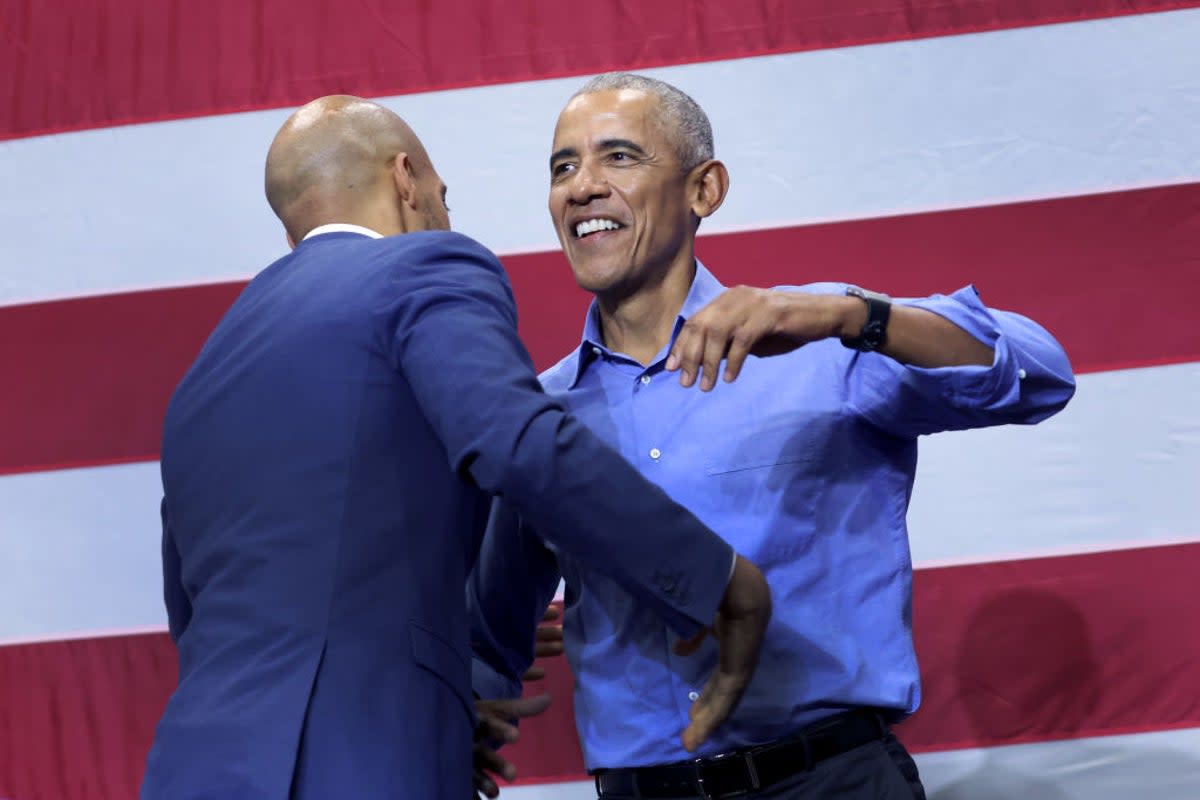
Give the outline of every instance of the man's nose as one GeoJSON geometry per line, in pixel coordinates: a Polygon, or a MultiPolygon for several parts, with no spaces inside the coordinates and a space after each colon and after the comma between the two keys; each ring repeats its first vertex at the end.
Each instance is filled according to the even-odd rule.
{"type": "Polygon", "coordinates": [[[589,165],[581,164],[572,176],[569,188],[571,201],[579,205],[585,205],[593,199],[606,196],[610,190],[607,182],[599,170],[589,165]]]}

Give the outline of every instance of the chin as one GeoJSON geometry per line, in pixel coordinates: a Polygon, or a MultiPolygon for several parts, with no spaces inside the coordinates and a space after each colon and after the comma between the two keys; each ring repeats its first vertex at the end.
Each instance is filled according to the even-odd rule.
{"type": "Polygon", "coordinates": [[[612,290],[627,282],[629,277],[627,264],[616,265],[602,262],[587,262],[580,264],[568,258],[576,281],[581,287],[592,293],[604,293],[612,290]]]}
{"type": "Polygon", "coordinates": [[[572,269],[577,284],[582,288],[592,294],[603,294],[610,291],[621,283],[620,276],[598,270],[578,269],[572,269]]]}

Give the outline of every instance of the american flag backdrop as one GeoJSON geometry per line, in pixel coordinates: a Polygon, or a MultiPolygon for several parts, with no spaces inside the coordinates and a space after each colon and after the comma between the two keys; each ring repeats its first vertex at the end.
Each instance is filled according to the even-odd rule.
{"type": "MultiPolygon", "coordinates": [[[[160,591],[157,449],[165,401],[205,337],[250,275],[285,252],[284,234],[262,197],[262,165],[270,139],[292,108],[325,93],[376,97],[413,124],[448,184],[453,226],[501,253],[517,293],[523,337],[541,368],[577,344],[588,297],[574,285],[546,212],[549,145],[558,110],[587,74],[634,68],[681,86],[707,109],[733,185],[725,206],[703,226],[698,255],[727,284],[769,285],[841,279],[899,296],[923,295],[975,283],[987,303],[1035,317],[1062,340],[1081,378],[1071,406],[1046,423],[925,439],[909,522],[916,570],[913,618],[926,695],[920,712],[900,728],[936,800],[1200,798],[1200,326],[1200,8],[1200,3],[1145,0],[596,0],[587,4],[527,0],[211,0],[0,0],[0,799],[134,798],[154,725],[177,676],[160,591]]],[[[511,800],[590,798],[572,722],[569,676],[563,661],[550,665],[551,712],[522,726],[519,785],[503,790],[511,800]]]]}

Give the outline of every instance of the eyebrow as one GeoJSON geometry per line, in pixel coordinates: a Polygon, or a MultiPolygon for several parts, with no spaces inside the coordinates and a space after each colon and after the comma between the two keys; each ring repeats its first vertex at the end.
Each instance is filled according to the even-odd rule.
{"type": "MultiPolygon", "coordinates": [[[[620,138],[610,138],[599,141],[597,149],[604,151],[623,149],[629,150],[639,155],[646,156],[646,151],[639,145],[631,140],[620,138]]],[[[556,162],[567,158],[578,157],[579,151],[572,147],[564,147],[554,152],[548,160],[552,168],[556,162]]]]}
{"type": "Polygon", "coordinates": [[[558,161],[567,158],[578,156],[578,152],[575,148],[569,147],[564,147],[554,152],[550,157],[549,162],[551,166],[558,161]]]}
{"type": "Polygon", "coordinates": [[[604,150],[625,149],[630,150],[640,155],[645,155],[646,151],[639,145],[631,140],[618,138],[603,139],[599,144],[599,149],[604,150]]]}

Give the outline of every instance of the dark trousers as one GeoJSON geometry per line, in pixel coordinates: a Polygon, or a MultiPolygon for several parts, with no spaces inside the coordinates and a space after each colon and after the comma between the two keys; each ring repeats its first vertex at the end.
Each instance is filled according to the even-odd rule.
{"type": "MultiPolygon", "coordinates": [[[[890,732],[885,739],[874,741],[820,762],[810,771],[802,772],[757,792],[738,796],[737,800],[925,800],[926,796],[914,761],[900,742],[890,732]]],[[[607,795],[603,800],[636,800],[636,798],[615,798],[607,795]]],[[[677,800],[695,800],[699,795],[688,795],[677,800]]]]}

